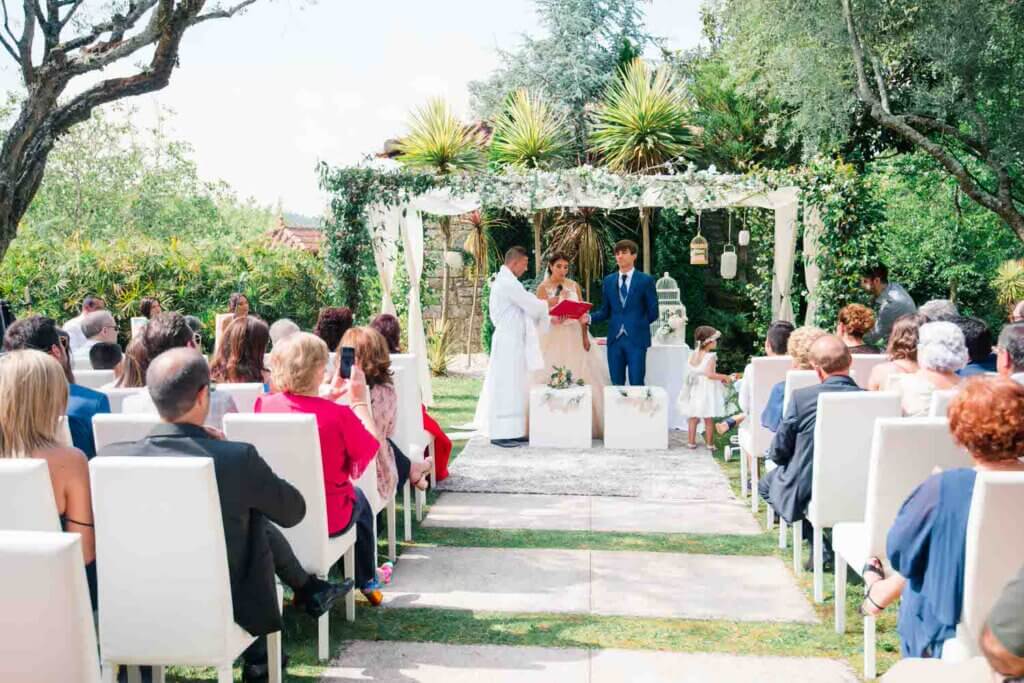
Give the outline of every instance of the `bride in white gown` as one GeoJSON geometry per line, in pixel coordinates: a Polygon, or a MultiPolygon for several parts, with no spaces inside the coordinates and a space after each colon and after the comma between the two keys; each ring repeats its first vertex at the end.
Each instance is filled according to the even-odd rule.
{"type": "MultiPolygon", "coordinates": [[[[557,366],[571,371],[574,378],[582,379],[584,384],[592,388],[593,436],[600,439],[603,434],[603,403],[604,389],[610,382],[606,361],[588,329],[577,320],[552,318],[549,332],[540,336],[540,345],[546,368],[534,373],[534,384],[546,384],[557,366]]],[[[548,302],[549,310],[563,300],[583,301],[581,289],[577,283],[567,278],[569,262],[565,254],[555,253],[548,258],[547,278],[537,286],[537,297],[548,302]]]]}

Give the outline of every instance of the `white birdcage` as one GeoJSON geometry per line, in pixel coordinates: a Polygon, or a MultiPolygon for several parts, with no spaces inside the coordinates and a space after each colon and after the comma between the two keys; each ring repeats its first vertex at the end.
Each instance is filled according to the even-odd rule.
{"type": "Polygon", "coordinates": [[[681,303],[680,292],[677,282],[666,272],[656,283],[656,290],[659,307],[659,319],[651,325],[651,333],[653,344],[658,345],[684,345],[687,319],[685,306],[681,303]]]}

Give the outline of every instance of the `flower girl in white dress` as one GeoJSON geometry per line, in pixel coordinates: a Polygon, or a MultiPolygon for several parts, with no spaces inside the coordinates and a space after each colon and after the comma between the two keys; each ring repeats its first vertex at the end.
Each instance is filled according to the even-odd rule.
{"type": "Polygon", "coordinates": [[[716,372],[716,354],[717,342],[721,334],[711,326],[699,326],[694,333],[695,349],[689,358],[686,377],[678,398],[677,405],[680,414],[688,418],[688,448],[696,449],[696,432],[698,421],[704,419],[704,433],[707,446],[709,450],[713,448],[713,419],[725,414],[725,400],[724,383],[731,383],[732,377],[716,372]]]}

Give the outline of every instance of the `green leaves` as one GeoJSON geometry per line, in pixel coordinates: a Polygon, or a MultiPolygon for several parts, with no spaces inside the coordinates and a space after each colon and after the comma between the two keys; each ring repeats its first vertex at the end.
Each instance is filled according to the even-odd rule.
{"type": "Polygon", "coordinates": [[[667,162],[693,155],[695,142],[695,130],[689,123],[689,112],[684,92],[670,71],[662,66],[653,73],[642,59],[636,59],[624,69],[619,79],[611,84],[602,103],[595,113],[595,123],[591,139],[591,149],[603,158],[605,164],[613,171],[650,172],[667,162]]]}
{"type": "Polygon", "coordinates": [[[499,164],[519,167],[547,169],[562,165],[572,156],[571,134],[564,115],[558,113],[541,96],[529,93],[526,89],[519,89],[510,95],[507,108],[496,118],[491,145],[491,159],[499,164]]]}
{"type": "Polygon", "coordinates": [[[483,169],[482,134],[475,127],[461,123],[443,99],[435,98],[413,113],[410,123],[410,133],[398,143],[401,154],[398,160],[412,167],[427,168],[440,175],[483,169]]]}

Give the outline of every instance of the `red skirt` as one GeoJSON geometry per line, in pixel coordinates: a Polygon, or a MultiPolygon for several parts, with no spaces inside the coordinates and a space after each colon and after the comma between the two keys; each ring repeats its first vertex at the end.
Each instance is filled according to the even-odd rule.
{"type": "Polygon", "coordinates": [[[445,434],[440,426],[427,412],[426,407],[422,405],[423,421],[424,429],[434,437],[434,447],[435,467],[438,481],[442,481],[448,477],[448,465],[452,447],[452,442],[445,434]]]}

